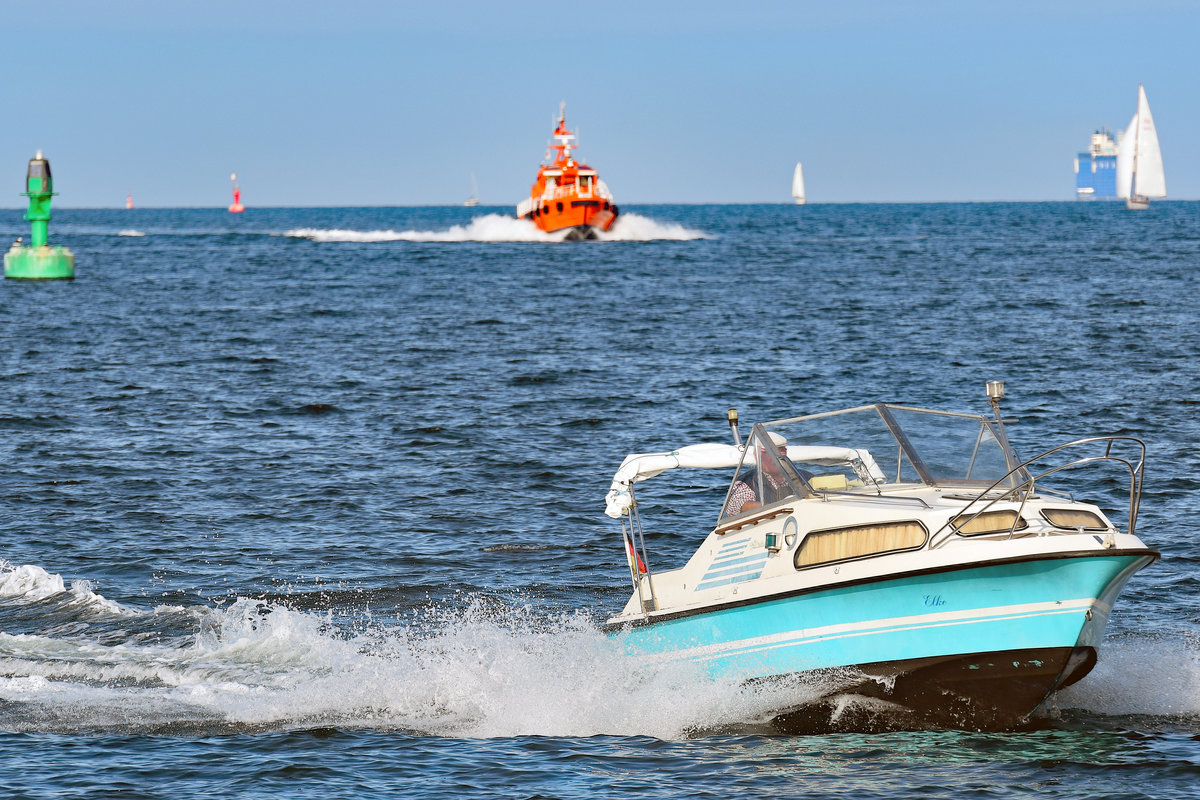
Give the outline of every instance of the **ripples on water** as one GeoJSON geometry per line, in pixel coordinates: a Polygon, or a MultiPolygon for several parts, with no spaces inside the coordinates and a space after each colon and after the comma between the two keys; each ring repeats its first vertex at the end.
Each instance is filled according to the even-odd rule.
{"type": "MultiPolygon", "coordinates": [[[[12,797],[240,795],[555,797],[776,795],[814,797],[1191,796],[1200,757],[1200,644],[1197,640],[1198,397],[1197,203],[1163,203],[1140,215],[1102,203],[885,206],[702,206],[633,208],[609,242],[547,243],[494,209],[253,209],[239,218],[208,210],[56,211],[50,238],[76,251],[79,279],[70,283],[4,283],[0,429],[7,464],[0,597],[0,784],[12,797]],[[725,438],[724,409],[735,405],[746,422],[884,400],[956,410],[982,410],[985,380],[1006,380],[1013,439],[1022,453],[1085,434],[1127,433],[1147,440],[1150,460],[1138,532],[1165,557],[1132,580],[1118,604],[1096,671],[1057,697],[1030,730],[999,735],[940,731],[777,738],[750,732],[779,699],[673,668],[649,672],[615,654],[596,627],[626,600],[623,554],[601,499],[624,454],[725,438]]],[[[665,476],[641,499],[657,563],[686,559],[713,515],[727,476],[665,476]]],[[[1120,498],[1115,484],[1094,497],[1110,509],[1120,498]]],[[[20,212],[8,211],[6,234],[23,234],[20,212]]]]}

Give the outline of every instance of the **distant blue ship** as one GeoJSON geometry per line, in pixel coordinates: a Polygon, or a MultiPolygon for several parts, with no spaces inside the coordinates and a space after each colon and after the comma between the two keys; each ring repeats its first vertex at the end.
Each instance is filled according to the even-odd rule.
{"type": "Polygon", "coordinates": [[[1074,170],[1076,174],[1076,198],[1081,200],[1104,199],[1117,199],[1116,179],[1117,145],[1108,129],[1102,128],[1092,134],[1089,151],[1079,153],[1074,161],[1074,170]]]}

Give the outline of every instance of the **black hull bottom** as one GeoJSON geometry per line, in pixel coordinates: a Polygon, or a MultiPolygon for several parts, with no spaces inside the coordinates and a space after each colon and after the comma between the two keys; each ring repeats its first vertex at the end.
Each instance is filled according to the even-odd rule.
{"type": "Polygon", "coordinates": [[[570,228],[564,238],[564,241],[584,241],[595,240],[598,238],[596,230],[592,225],[583,225],[570,228]]]}
{"type": "Polygon", "coordinates": [[[1068,647],[1008,651],[864,665],[848,670],[827,671],[825,676],[838,685],[837,691],[814,702],[781,712],[762,727],[781,733],[823,733],[845,731],[857,732],[943,728],[974,730],[1006,730],[1030,727],[1030,716],[1052,692],[1084,677],[1096,663],[1096,650],[1090,647],[1068,647]]]}

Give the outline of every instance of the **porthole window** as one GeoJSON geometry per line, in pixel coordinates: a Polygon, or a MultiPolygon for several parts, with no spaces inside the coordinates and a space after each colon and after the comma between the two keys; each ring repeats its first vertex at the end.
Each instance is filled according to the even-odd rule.
{"type": "Polygon", "coordinates": [[[1092,512],[1078,509],[1061,509],[1045,508],[1041,513],[1053,526],[1060,528],[1074,530],[1080,529],[1105,531],[1110,528],[1099,516],[1092,512]]]}
{"type": "Polygon", "coordinates": [[[957,534],[964,536],[975,536],[991,534],[1002,534],[1025,529],[1027,525],[1024,519],[1019,516],[1015,510],[996,510],[984,512],[977,515],[967,513],[961,514],[950,520],[957,534]]]}

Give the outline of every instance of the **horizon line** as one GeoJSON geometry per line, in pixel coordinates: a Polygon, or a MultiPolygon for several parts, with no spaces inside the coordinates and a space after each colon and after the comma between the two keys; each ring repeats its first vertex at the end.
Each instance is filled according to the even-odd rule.
{"type": "MultiPolygon", "coordinates": [[[[1067,199],[985,200],[878,200],[810,201],[804,206],[837,205],[936,205],[1060,203],[1084,206],[1091,205],[1103,205],[1120,202],[1120,198],[1110,198],[1083,200],[1071,198],[1067,199]]],[[[475,209],[515,208],[515,204],[481,204],[474,206],[465,206],[460,203],[402,204],[297,205],[278,205],[246,206],[246,211],[255,210],[373,208],[452,208],[475,209]]],[[[660,201],[656,202],[626,202],[618,205],[630,207],[673,206],[727,206],[774,205],[803,207],[791,202],[783,201],[679,202],[660,201]]],[[[127,211],[150,210],[212,210],[227,211],[227,206],[159,205],[136,206],[131,209],[119,205],[107,206],[69,206],[57,205],[56,210],[108,210],[127,211]]],[[[1200,198],[1154,199],[1154,205],[1176,202],[1197,202],[1200,198]]],[[[26,206],[0,206],[0,210],[26,211],[26,206]]]]}

